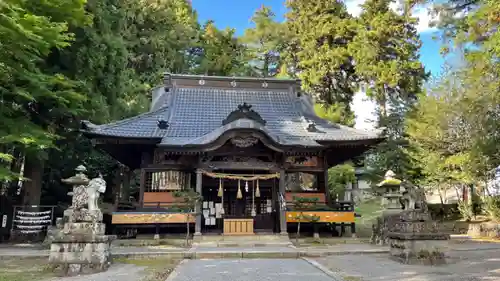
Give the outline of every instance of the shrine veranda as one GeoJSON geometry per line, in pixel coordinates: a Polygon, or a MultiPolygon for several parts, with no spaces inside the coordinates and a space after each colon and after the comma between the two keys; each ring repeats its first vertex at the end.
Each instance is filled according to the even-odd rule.
{"type": "Polygon", "coordinates": [[[112,225],[124,227],[162,227],[162,233],[177,227],[181,230],[189,220],[194,226],[194,234],[252,235],[258,233],[277,233],[286,235],[290,226],[296,224],[302,214],[316,217],[315,225],[331,223],[354,225],[354,205],[350,202],[332,202],[327,186],[328,168],[359,156],[382,139],[377,132],[364,131],[328,122],[315,114],[311,97],[301,91],[300,81],[296,80],[220,77],[165,74],[164,85],[154,89],[150,111],[131,118],[103,125],[96,125],[86,121],[82,122],[82,131],[96,146],[133,170],[140,169],[141,173],[139,203],[133,210],[116,210],[112,215],[112,225]],[[174,193],[187,189],[194,189],[202,198],[193,209],[183,208],[183,198],[176,197],[174,193]],[[295,210],[294,203],[296,197],[316,198],[309,208],[295,210]]]}

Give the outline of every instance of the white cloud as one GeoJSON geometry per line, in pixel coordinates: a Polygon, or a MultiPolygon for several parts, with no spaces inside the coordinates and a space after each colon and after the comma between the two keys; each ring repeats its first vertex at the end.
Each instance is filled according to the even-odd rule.
{"type": "MultiPolygon", "coordinates": [[[[417,32],[421,33],[435,30],[435,28],[429,26],[430,22],[435,19],[435,18],[430,15],[428,11],[428,7],[424,6],[418,6],[413,11],[413,15],[420,20],[417,26],[417,32]]],[[[348,12],[354,16],[359,16],[362,10],[361,6],[366,0],[344,0],[347,8],[348,12]]],[[[394,10],[394,11],[398,11],[401,6],[401,1],[395,0],[390,4],[390,8],[394,10]]]]}

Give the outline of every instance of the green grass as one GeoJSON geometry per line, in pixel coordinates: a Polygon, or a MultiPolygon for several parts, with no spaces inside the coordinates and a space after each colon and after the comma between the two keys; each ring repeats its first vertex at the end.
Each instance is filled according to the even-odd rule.
{"type": "Polygon", "coordinates": [[[355,207],[355,212],[362,217],[356,218],[356,227],[357,233],[359,237],[369,237],[371,234],[371,229],[373,221],[382,213],[383,209],[381,205],[381,198],[374,198],[358,203],[355,207]]]}
{"type": "Polygon", "coordinates": [[[55,276],[55,275],[48,264],[48,259],[44,258],[45,259],[16,259],[0,260],[0,281],[24,281],[41,280],[48,279],[55,276]]]}
{"type": "Polygon", "coordinates": [[[167,278],[174,269],[179,264],[180,260],[161,257],[156,258],[142,258],[132,259],[122,258],[114,259],[114,263],[122,263],[131,264],[142,267],[146,267],[145,271],[146,275],[145,277],[137,281],[163,281],[167,279],[167,278]]]}

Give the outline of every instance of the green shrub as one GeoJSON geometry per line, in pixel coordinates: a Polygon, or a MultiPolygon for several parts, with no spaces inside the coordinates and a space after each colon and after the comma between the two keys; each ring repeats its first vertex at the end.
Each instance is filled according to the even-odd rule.
{"type": "Polygon", "coordinates": [[[461,214],[459,210],[458,204],[455,203],[451,204],[443,204],[437,203],[439,204],[428,204],[428,209],[431,216],[434,220],[455,220],[461,217],[461,214]]]}
{"type": "Polygon", "coordinates": [[[490,219],[497,221],[500,220],[500,196],[489,196],[484,198],[484,210],[490,219]]]}

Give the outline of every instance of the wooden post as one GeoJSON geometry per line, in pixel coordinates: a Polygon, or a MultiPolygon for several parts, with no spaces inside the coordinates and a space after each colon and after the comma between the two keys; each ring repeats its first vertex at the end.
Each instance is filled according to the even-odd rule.
{"type": "Polygon", "coordinates": [[[325,156],[324,159],[324,185],[325,199],[327,206],[332,206],[331,197],[330,191],[328,183],[328,164],[325,156]]]}
{"type": "MultiPolygon", "coordinates": [[[[280,206],[280,234],[283,235],[288,235],[287,231],[286,210],[286,206],[281,206],[281,203],[280,206]]],[[[284,169],[280,169],[279,188],[279,193],[284,197],[282,197],[285,201],[286,203],[286,196],[285,180],[286,182],[285,176],[286,174],[284,169]]]]}
{"type": "Polygon", "coordinates": [[[144,205],[144,196],[146,181],[146,173],[145,169],[142,168],[141,171],[140,188],[139,197],[139,201],[140,207],[143,207],[144,205]]]}
{"type": "MultiPolygon", "coordinates": [[[[201,231],[202,217],[201,210],[202,200],[201,200],[196,204],[195,208],[196,218],[195,227],[195,231],[194,235],[197,236],[201,235],[201,231]]],[[[202,173],[200,169],[196,170],[196,192],[200,194],[201,196],[202,192],[202,173]]]]}

